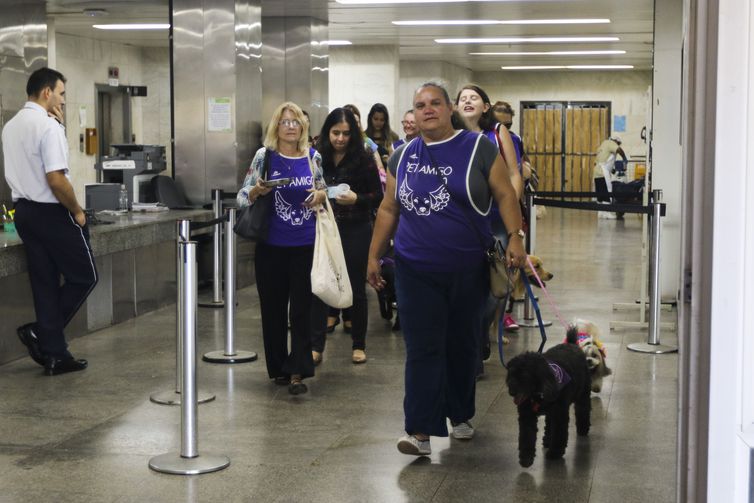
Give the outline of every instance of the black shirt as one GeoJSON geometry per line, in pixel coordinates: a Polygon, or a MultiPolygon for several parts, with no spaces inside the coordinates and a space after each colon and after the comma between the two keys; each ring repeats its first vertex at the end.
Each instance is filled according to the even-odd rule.
{"type": "Polygon", "coordinates": [[[381,183],[376,165],[372,156],[364,152],[363,155],[354,155],[348,152],[336,167],[332,156],[323,159],[323,166],[324,178],[328,186],[344,183],[349,185],[351,190],[357,194],[357,200],[354,205],[341,205],[331,201],[336,220],[341,223],[367,222],[371,220],[373,212],[379,205],[383,196],[381,183]]]}

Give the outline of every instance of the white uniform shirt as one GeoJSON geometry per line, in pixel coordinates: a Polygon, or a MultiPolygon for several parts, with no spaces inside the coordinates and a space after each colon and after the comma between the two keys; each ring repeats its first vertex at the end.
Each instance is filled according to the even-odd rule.
{"type": "Polygon", "coordinates": [[[21,198],[44,203],[55,203],[59,202],[51,190],[46,178],[46,173],[62,170],[68,178],[68,147],[64,129],[56,120],[48,116],[44,108],[33,102],[26,102],[24,106],[3,128],[2,139],[6,180],[12,191],[12,199],[15,201],[21,198]]]}

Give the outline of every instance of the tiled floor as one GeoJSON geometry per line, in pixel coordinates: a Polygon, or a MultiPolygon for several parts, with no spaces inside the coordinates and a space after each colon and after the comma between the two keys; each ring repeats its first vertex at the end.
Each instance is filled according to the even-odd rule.
{"type": "MultiPolygon", "coordinates": [[[[400,334],[392,333],[372,305],[367,365],[350,364],[350,340],[339,328],[329,341],[324,361],[305,396],[293,397],[267,380],[263,361],[232,366],[199,363],[199,387],[217,394],[217,400],[199,406],[199,453],[223,453],[231,458],[231,467],[216,473],[190,477],[159,474],[147,468],[150,457],[179,449],[179,408],[149,403],[149,394],[174,386],[174,308],[167,308],[73,341],[72,352],[90,360],[90,368],[83,372],[49,378],[28,357],[0,366],[0,502],[205,502],[220,501],[301,502],[500,501],[523,502],[674,502],[676,462],[677,355],[643,355],[626,350],[626,344],[647,338],[641,331],[608,332],[610,319],[637,317],[638,313],[612,313],[612,302],[630,302],[639,295],[640,222],[635,216],[622,221],[598,220],[595,214],[551,209],[538,224],[538,253],[555,276],[549,290],[566,318],[581,316],[600,324],[614,375],[607,378],[602,393],[593,395],[592,431],[587,439],[577,439],[573,431],[564,461],[547,463],[540,450],[533,466],[525,470],[517,464],[517,425],[514,405],[504,389],[505,370],[494,359],[486,364],[486,377],[478,383],[476,437],[468,443],[433,437],[431,458],[417,459],[398,453],[394,445],[402,429],[403,344],[400,334]]],[[[237,348],[262,352],[260,319],[254,287],[239,292],[237,348]]],[[[200,353],[223,348],[223,311],[199,309],[200,353]]],[[[505,349],[507,357],[538,344],[539,332],[523,328],[505,349]]],[[[557,321],[547,332],[553,344],[564,334],[557,321]]],[[[543,302],[544,317],[554,319],[553,311],[543,302]]],[[[663,333],[663,343],[675,343],[674,334],[663,333]]]]}

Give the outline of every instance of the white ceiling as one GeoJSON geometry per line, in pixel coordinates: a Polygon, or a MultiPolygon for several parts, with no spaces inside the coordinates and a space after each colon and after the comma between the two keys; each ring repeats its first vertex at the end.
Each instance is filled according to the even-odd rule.
{"type": "MultiPolygon", "coordinates": [[[[263,0],[262,7],[264,16],[311,16],[329,20],[330,39],[346,39],[357,45],[388,45],[399,44],[401,59],[414,60],[447,61],[476,71],[496,71],[503,65],[550,65],[627,64],[643,70],[651,68],[653,40],[653,0],[568,0],[488,1],[429,4],[408,4],[404,2],[384,5],[345,5],[332,0],[263,0]],[[573,25],[520,25],[399,27],[391,24],[392,20],[451,19],[557,19],[562,18],[608,18],[611,24],[573,25]],[[435,43],[437,38],[522,36],[617,36],[620,40],[616,42],[586,43],[480,45],[476,44],[450,45],[435,43]],[[469,52],[509,52],[595,50],[624,49],[627,54],[588,56],[470,56],[469,52]]],[[[139,22],[168,22],[168,0],[112,0],[108,1],[48,0],[48,10],[58,32],[143,46],[168,46],[167,31],[107,32],[90,28],[93,23],[139,22]],[[81,13],[85,9],[106,9],[108,16],[100,18],[90,18],[81,13]]]]}

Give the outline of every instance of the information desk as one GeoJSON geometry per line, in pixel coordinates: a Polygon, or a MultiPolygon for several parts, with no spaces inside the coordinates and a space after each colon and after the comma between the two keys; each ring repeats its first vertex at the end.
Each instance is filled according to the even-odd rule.
{"type": "MultiPolygon", "coordinates": [[[[68,340],[174,303],[176,299],[176,220],[185,219],[198,222],[212,220],[211,210],[170,210],[156,213],[131,213],[123,216],[97,215],[100,221],[113,223],[90,226],[90,239],[99,276],[98,284],[66,329],[66,336],[68,340]]],[[[0,232],[0,364],[26,354],[26,350],[17,338],[16,327],[35,319],[23,243],[16,233],[0,232]]],[[[200,285],[211,281],[212,259],[211,228],[204,228],[191,236],[201,243],[198,252],[200,285]]],[[[237,261],[237,288],[253,284],[253,244],[239,238],[237,261]]],[[[175,322],[166,327],[166,337],[175,337],[175,322]]],[[[208,294],[200,293],[200,299],[208,294]]]]}

